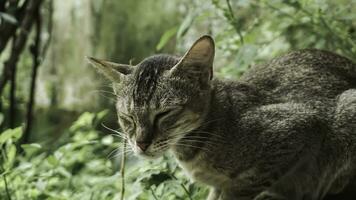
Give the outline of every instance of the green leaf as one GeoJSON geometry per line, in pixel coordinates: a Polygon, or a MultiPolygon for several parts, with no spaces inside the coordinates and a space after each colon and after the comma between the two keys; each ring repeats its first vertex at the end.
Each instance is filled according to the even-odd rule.
{"type": "Polygon", "coordinates": [[[31,155],[41,149],[42,147],[41,145],[36,143],[31,143],[33,144],[22,144],[21,146],[27,155],[31,155]]]}
{"type": "Polygon", "coordinates": [[[12,129],[8,129],[2,133],[0,135],[0,145],[4,144],[4,143],[10,139],[14,139],[12,140],[16,141],[20,138],[21,138],[23,132],[22,131],[22,127],[17,127],[19,128],[12,129]]]}
{"type": "Polygon", "coordinates": [[[4,120],[4,116],[1,112],[0,114],[0,126],[3,122],[4,120]]]}
{"type": "Polygon", "coordinates": [[[164,47],[173,36],[177,33],[178,27],[174,27],[170,29],[169,29],[164,33],[160,39],[160,40],[156,47],[156,50],[159,51],[164,47]]]}
{"type": "Polygon", "coordinates": [[[51,155],[47,158],[47,162],[54,167],[56,167],[57,166],[59,162],[57,158],[55,156],[51,155]]]}
{"type": "Polygon", "coordinates": [[[95,114],[87,112],[85,112],[78,118],[70,128],[70,131],[73,132],[74,132],[81,128],[86,127],[91,127],[93,125],[93,121],[95,117],[95,114]]]}
{"type": "Polygon", "coordinates": [[[12,24],[16,24],[18,23],[17,19],[13,16],[9,14],[2,12],[0,12],[0,18],[4,19],[4,21],[5,21],[12,24]]]}
{"type": "Polygon", "coordinates": [[[104,137],[101,139],[102,144],[107,145],[111,145],[114,141],[114,140],[113,136],[109,135],[104,137]]]}
{"type": "Polygon", "coordinates": [[[106,109],[96,114],[96,118],[95,121],[97,122],[102,121],[104,117],[108,114],[109,110],[106,109]]]}
{"type": "Polygon", "coordinates": [[[184,36],[187,32],[193,23],[195,19],[196,15],[196,13],[192,12],[190,12],[185,18],[181,25],[180,25],[176,35],[177,39],[178,39],[184,36]]]}
{"type": "Polygon", "coordinates": [[[4,168],[8,169],[11,169],[15,160],[16,152],[16,146],[12,144],[8,146],[7,149],[7,164],[5,165],[6,167],[4,168]]]}

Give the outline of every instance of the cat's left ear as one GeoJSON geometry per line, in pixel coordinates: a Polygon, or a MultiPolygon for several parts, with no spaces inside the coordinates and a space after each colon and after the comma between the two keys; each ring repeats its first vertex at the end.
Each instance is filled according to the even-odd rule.
{"type": "Polygon", "coordinates": [[[125,78],[125,75],[131,74],[133,70],[133,66],[124,64],[120,64],[103,60],[91,57],[87,57],[88,60],[97,70],[98,71],[110,80],[114,82],[118,82],[123,81],[121,80],[125,78]]]}
{"type": "Polygon", "coordinates": [[[196,41],[194,43],[177,64],[170,70],[173,75],[177,74],[178,75],[188,75],[188,77],[193,77],[198,78],[204,84],[208,84],[212,78],[213,74],[213,65],[215,50],[214,40],[209,35],[204,35],[196,41]]]}

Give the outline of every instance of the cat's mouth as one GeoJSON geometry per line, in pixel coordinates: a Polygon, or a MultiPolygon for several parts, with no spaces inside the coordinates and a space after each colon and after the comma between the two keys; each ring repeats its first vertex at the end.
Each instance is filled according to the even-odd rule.
{"type": "Polygon", "coordinates": [[[141,152],[143,153],[138,153],[137,155],[143,158],[148,159],[152,159],[157,158],[161,156],[161,154],[156,154],[148,152],[141,152]]]}
{"type": "MultiPolygon", "coordinates": [[[[131,147],[133,147],[134,154],[135,153],[137,156],[148,159],[152,159],[157,158],[163,156],[163,154],[170,148],[165,148],[153,149],[153,147],[149,147],[148,149],[144,150],[143,150],[139,147],[136,145],[131,147]]],[[[153,144],[152,146],[154,146],[153,144]]]]}
{"type": "Polygon", "coordinates": [[[147,159],[153,159],[161,157],[164,153],[166,151],[162,152],[157,152],[141,151],[137,151],[136,154],[137,156],[147,159]]]}

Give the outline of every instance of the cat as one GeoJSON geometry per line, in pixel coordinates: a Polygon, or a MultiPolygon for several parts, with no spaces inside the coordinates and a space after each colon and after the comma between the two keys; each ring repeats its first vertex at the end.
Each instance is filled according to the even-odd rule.
{"type": "Polygon", "coordinates": [[[213,64],[215,52],[214,41],[210,36],[204,35],[196,41],[182,57],[167,55],[155,55],[147,58],[135,66],[119,64],[90,57],[88,59],[97,70],[112,81],[117,100],[118,121],[133,151],[138,155],[149,158],[159,157],[168,150],[172,151],[180,165],[193,179],[211,187],[208,200],[318,200],[330,195],[342,193],[352,184],[355,177],[356,157],[356,65],[348,59],[328,51],[308,49],[294,51],[263,64],[251,67],[236,81],[219,80],[213,77],[213,64]]]}

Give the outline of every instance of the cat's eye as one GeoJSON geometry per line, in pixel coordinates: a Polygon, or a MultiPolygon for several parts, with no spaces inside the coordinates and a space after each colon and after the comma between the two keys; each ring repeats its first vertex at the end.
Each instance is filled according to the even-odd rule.
{"type": "Polygon", "coordinates": [[[119,116],[120,119],[124,124],[129,125],[135,125],[134,122],[134,121],[133,117],[127,114],[125,114],[121,113],[119,116]]]}
{"type": "Polygon", "coordinates": [[[171,110],[167,110],[160,113],[155,116],[156,119],[160,119],[167,115],[173,111],[173,109],[169,109],[171,110]]]}
{"type": "Polygon", "coordinates": [[[176,113],[181,110],[181,107],[172,107],[174,108],[170,108],[163,111],[157,114],[154,119],[154,124],[158,125],[157,124],[158,122],[166,117],[167,117],[175,113],[176,113]]]}

